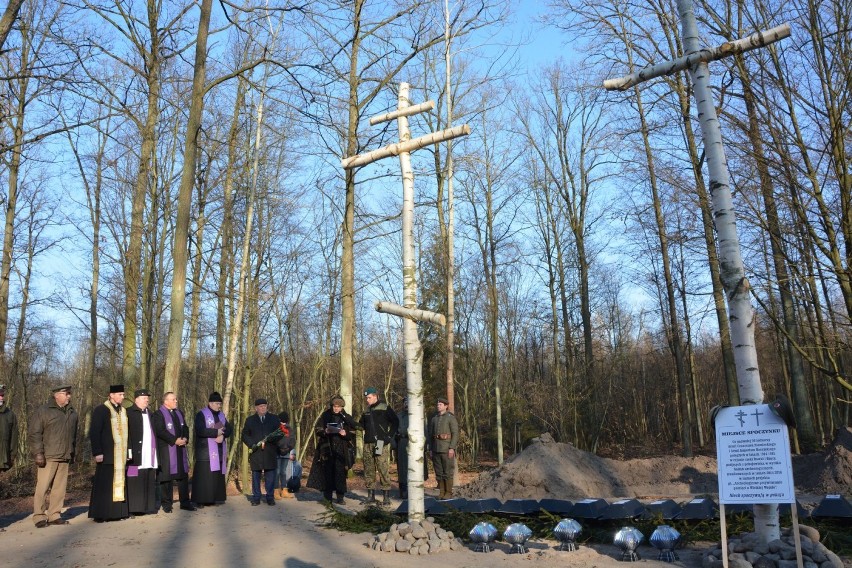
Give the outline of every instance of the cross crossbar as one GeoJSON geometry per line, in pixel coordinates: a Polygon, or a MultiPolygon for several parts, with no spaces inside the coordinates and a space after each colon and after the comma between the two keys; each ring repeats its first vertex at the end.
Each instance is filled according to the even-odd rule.
{"type": "Polygon", "coordinates": [[[349,169],[371,163],[387,157],[397,156],[404,152],[410,152],[434,144],[470,134],[471,130],[467,124],[428,134],[417,138],[402,142],[395,143],[366,153],[347,158],[341,160],[342,168],[349,169]]]}
{"type": "Polygon", "coordinates": [[[442,326],[446,326],[446,317],[442,314],[425,310],[407,308],[394,303],[389,302],[377,301],[374,305],[377,312],[389,314],[409,319],[415,321],[421,321],[436,324],[442,326]]]}
{"type": "Polygon", "coordinates": [[[423,103],[417,105],[406,107],[377,116],[371,117],[369,121],[370,125],[374,125],[392,120],[402,116],[410,116],[424,112],[428,112],[434,109],[435,103],[432,99],[423,103]]]}
{"type": "Polygon", "coordinates": [[[623,91],[645,81],[658,77],[675,73],[690,68],[699,63],[705,63],[718,60],[728,56],[747,52],[770,44],[790,36],[790,24],[783,24],[768,30],[756,32],[747,37],[724,43],[714,48],[701,50],[673,60],[647,66],[637,72],[618,78],[604,80],[603,86],[607,90],[614,90],[623,91]]]}

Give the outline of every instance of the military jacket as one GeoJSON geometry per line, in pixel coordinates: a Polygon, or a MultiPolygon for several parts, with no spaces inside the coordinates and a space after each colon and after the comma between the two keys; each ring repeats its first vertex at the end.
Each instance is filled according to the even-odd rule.
{"type": "Polygon", "coordinates": [[[427,441],[430,451],[437,453],[447,453],[450,449],[455,450],[457,446],[459,433],[457,420],[453,414],[448,411],[442,415],[437,414],[432,417],[429,423],[427,441]]]}

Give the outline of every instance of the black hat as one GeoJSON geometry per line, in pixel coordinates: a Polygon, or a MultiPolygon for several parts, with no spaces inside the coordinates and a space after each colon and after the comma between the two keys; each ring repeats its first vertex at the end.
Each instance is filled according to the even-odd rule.
{"type": "Polygon", "coordinates": [[[288,412],[284,411],[283,411],[278,414],[278,416],[279,420],[283,423],[288,423],[289,421],[289,416],[288,412]]]}
{"type": "Polygon", "coordinates": [[[150,392],[147,389],[143,388],[139,389],[134,392],[134,398],[136,398],[142,396],[150,396],[150,392]]]}
{"type": "Polygon", "coordinates": [[[210,394],[208,398],[208,402],[223,402],[223,399],[220,393],[214,391],[214,392],[210,394]]]}
{"type": "Polygon", "coordinates": [[[70,393],[72,388],[70,385],[65,385],[67,386],[62,386],[54,388],[50,391],[53,393],[64,392],[70,393]]]}
{"type": "Polygon", "coordinates": [[[268,404],[268,403],[267,399],[263,398],[257,398],[255,401],[255,406],[264,405],[268,404]]]}
{"type": "Polygon", "coordinates": [[[444,397],[438,397],[437,402],[438,403],[443,403],[444,405],[448,405],[449,403],[448,399],[444,397]]]}
{"type": "Polygon", "coordinates": [[[124,385],[120,384],[115,384],[117,385],[111,385],[110,388],[109,393],[111,394],[120,393],[124,393],[125,389],[124,385]]]}

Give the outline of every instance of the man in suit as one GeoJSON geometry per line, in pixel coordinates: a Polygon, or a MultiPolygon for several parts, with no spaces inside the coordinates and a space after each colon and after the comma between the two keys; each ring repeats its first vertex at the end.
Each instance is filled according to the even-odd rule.
{"type": "Polygon", "coordinates": [[[241,436],[243,442],[250,450],[249,462],[252,472],[252,492],[251,503],[255,506],[260,504],[261,498],[260,478],[264,477],[265,497],[268,505],[274,505],[274,488],[277,463],[278,448],[275,442],[268,443],[264,441],[269,434],[279,431],[280,421],[278,417],[267,412],[268,408],[267,400],[259,397],[255,402],[256,413],[247,418],[241,436]]]}

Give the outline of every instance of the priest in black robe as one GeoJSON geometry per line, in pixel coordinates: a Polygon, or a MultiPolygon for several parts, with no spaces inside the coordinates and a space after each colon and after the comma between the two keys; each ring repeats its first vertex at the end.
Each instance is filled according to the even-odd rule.
{"type": "Polygon", "coordinates": [[[189,491],[189,466],[188,453],[189,427],[181,410],[178,409],[178,400],[175,392],[168,392],[164,394],[163,403],[158,410],[152,413],[152,423],[157,440],[157,454],[159,466],[158,480],[160,493],[161,505],[164,512],[171,513],[173,509],[173,503],[174,485],[177,484],[181,510],[195,511],[196,507],[191,503],[189,491]]]}
{"type": "Polygon", "coordinates": [[[232,434],[232,427],[222,412],[222,396],[216,391],[209,396],[207,406],[197,413],[194,420],[195,444],[195,464],[192,483],[192,501],[198,506],[222,504],[226,501],[227,440],[232,434]]]}
{"type": "Polygon", "coordinates": [[[128,460],[128,435],[127,414],[121,403],[124,399],[124,385],[111,385],[108,400],[92,409],[89,436],[93,458],[97,464],[93,480],[88,517],[100,522],[124,519],[129,517],[128,504],[126,498],[126,464],[128,460]]]}
{"type": "Polygon", "coordinates": [[[156,514],[159,508],[156,492],[157,471],[158,465],[156,446],[156,438],[151,420],[151,413],[149,409],[150,393],[147,389],[139,389],[134,392],[134,403],[127,411],[127,416],[129,436],[129,444],[131,459],[127,465],[127,486],[128,508],[131,515],[156,514]]]}

